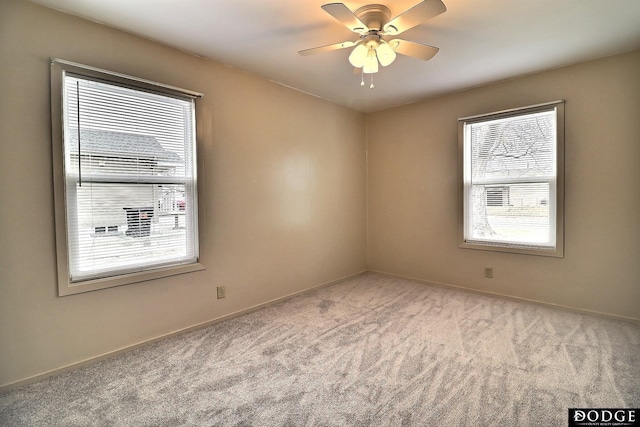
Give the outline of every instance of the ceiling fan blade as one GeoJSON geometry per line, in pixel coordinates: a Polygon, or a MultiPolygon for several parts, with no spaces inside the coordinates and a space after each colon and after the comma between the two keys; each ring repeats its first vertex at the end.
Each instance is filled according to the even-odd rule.
{"type": "Polygon", "coordinates": [[[332,16],[337,20],[349,28],[350,30],[359,34],[365,34],[368,30],[367,26],[348,8],[342,3],[331,3],[321,6],[323,10],[332,16]]]}
{"type": "Polygon", "coordinates": [[[441,0],[424,0],[391,20],[383,28],[386,33],[394,35],[399,34],[424,22],[446,11],[446,7],[441,0]]]}
{"type": "Polygon", "coordinates": [[[348,41],[340,43],[313,48],[302,50],[298,52],[300,55],[305,56],[342,49],[352,47],[360,43],[361,39],[356,42],[348,41]]]}
{"type": "Polygon", "coordinates": [[[395,39],[388,42],[395,52],[404,55],[421,59],[426,61],[432,58],[439,50],[439,48],[419,43],[407,41],[402,39],[395,39]]]}

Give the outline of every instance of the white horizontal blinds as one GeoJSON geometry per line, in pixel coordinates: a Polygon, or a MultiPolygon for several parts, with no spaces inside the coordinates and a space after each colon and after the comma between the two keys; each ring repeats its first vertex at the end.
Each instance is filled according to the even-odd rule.
{"type": "Polygon", "coordinates": [[[198,256],[194,120],[194,101],[190,98],[181,98],[122,86],[67,73],[64,78],[64,139],[69,265],[72,282],[147,270],[172,265],[195,262],[198,256]]]}
{"type": "Polygon", "coordinates": [[[476,121],[465,124],[465,142],[469,160],[465,165],[466,217],[465,237],[468,242],[498,243],[504,246],[508,245],[553,249],[556,243],[555,229],[556,154],[556,115],[554,106],[542,111],[476,121]]]}

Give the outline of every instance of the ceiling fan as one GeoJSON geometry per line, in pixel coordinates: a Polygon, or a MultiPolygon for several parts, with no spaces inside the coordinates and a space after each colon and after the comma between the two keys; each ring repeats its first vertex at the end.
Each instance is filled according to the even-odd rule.
{"type": "MultiPolygon", "coordinates": [[[[364,74],[373,74],[378,72],[378,63],[383,66],[388,66],[396,59],[396,53],[424,60],[429,60],[438,52],[439,48],[419,43],[397,38],[387,41],[384,37],[395,36],[428,20],[446,11],[446,7],[441,0],[424,0],[392,19],[390,10],[386,6],[379,4],[373,4],[362,6],[353,13],[344,3],[331,3],[323,5],[322,9],[359,36],[358,39],[299,51],[299,54],[304,56],[347,48],[354,48],[349,57],[349,61],[353,66],[362,71],[362,81],[360,85],[364,85],[364,74]]],[[[373,88],[373,81],[369,87],[373,88]]]]}

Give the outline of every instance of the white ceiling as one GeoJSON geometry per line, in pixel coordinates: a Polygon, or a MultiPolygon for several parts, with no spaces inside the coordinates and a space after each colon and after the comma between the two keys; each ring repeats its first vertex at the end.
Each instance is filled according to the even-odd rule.
{"type": "MultiPolygon", "coordinates": [[[[357,39],[356,35],[322,10],[320,6],[332,0],[33,0],[38,3],[117,28],[259,75],[276,82],[364,112],[371,112],[416,101],[431,96],[640,48],[640,0],[444,0],[447,12],[401,34],[401,38],[440,47],[439,53],[428,62],[400,55],[393,64],[374,75],[375,89],[360,86],[360,75],[355,74],[347,59],[350,48],[306,57],[298,55],[298,50],[357,39]]],[[[419,0],[373,0],[388,6],[394,17],[415,5],[419,0]]],[[[352,11],[370,2],[366,0],[344,1],[352,11]]]]}

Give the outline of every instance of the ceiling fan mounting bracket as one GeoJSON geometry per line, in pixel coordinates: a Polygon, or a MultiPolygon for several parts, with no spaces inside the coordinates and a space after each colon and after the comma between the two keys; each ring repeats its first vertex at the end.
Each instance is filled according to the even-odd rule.
{"type": "Polygon", "coordinates": [[[386,23],[389,22],[391,15],[391,11],[386,6],[379,4],[371,4],[360,7],[353,13],[368,27],[364,32],[381,31],[386,23]]]}

